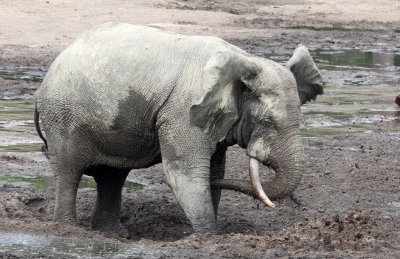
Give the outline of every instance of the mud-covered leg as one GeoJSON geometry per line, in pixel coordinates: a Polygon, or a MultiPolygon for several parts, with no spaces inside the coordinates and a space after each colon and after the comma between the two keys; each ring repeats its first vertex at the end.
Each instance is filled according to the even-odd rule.
{"type": "Polygon", "coordinates": [[[197,127],[182,126],[183,125],[176,121],[163,123],[159,130],[160,146],[163,166],[168,182],[185,214],[196,232],[216,232],[216,220],[212,203],[210,183],[210,167],[211,157],[216,148],[215,144],[211,143],[209,138],[197,127]]]}
{"type": "Polygon", "coordinates": [[[97,196],[95,208],[92,215],[91,222],[91,227],[94,229],[106,232],[112,232],[124,237],[129,237],[128,233],[121,223],[120,219],[121,197],[122,187],[130,170],[124,169],[120,169],[102,166],[91,170],[91,174],[94,178],[97,184],[97,196]]]}
{"type": "Polygon", "coordinates": [[[78,187],[82,176],[82,171],[77,168],[72,168],[68,166],[62,166],[59,164],[58,166],[54,166],[56,179],[56,193],[55,210],[53,220],[60,222],[66,222],[72,224],[76,224],[76,199],[78,187]]]}
{"type": "Polygon", "coordinates": [[[190,221],[195,232],[215,232],[216,222],[212,203],[210,186],[209,183],[210,176],[209,169],[209,158],[191,158],[190,161],[181,160],[170,161],[166,161],[163,159],[164,168],[170,185],[179,203],[190,221]]]}
{"type": "MultiPolygon", "coordinates": [[[[224,178],[225,170],[226,154],[227,148],[225,145],[218,144],[216,152],[213,155],[211,159],[210,168],[210,180],[218,179],[222,179],[224,178]]],[[[211,188],[211,192],[213,205],[215,216],[216,218],[217,216],[218,208],[221,195],[221,189],[219,188],[211,188]]]]}

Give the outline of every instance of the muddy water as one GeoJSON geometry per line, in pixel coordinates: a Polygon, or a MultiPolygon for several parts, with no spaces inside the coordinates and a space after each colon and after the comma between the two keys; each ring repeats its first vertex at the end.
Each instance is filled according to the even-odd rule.
{"type": "Polygon", "coordinates": [[[111,257],[116,258],[131,256],[138,253],[138,249],[131,245],[115,242],[115,243],[100,241],[93,241],[73,239],[60,238],[52,236],[32,235],[16,233],[8,233],[0,232],[0,251],[7,251],[17,255],[28,255],[37,257],[44,254],[47,256],[53,256],[56,258],[62,257],[75,258],[111,257]]]}
{"type": "MultiPolygon", "coordinates": [[[[395,50],[392,52],[381,52],[381,50],[372,50],[368,51],[358,50],[332,50],[316,49],[310,51],[313,58],[323,75],[325,86],[336,88],[346,86],[400,86],[400,81],[399,77],[400,69],[400,50],[395,50]]],[[[287,62],[291,55],[287,54],[276,55],[274,54],[264,54],[264,56],[283,64],[287,62]]]]}
{"type": "Polygon", "coordinates": [[[346,87],[337,88],[329,87],[325,89],[325,95],[319,97],[317,101],[306,105],[301,108],[303,116],[302,121],[302,132],[303,136],[311,137],[321,135],[332,135],[347,132],[363,132],[379,129],[379,123],[386,122],[385,126],[387,130],[394,131],[400,130],[400,109],[394,103],[394,99],[399,93],[398,87],[376,86],[368,86],[346,87]]]}
{"type": "Polygon", "coordinates": [[[28,81],[41,82],[43,79],[47,71],[47,69],[42,67],[20,67],[4,66],[0,66],[0,77],[1,77],[8,80],[21,80],[28,81]]]}
{"type": "Polygon", "coordinates": [[[33,122],[33,100],[28,100],[18,99],[16,100],[0,100],[0,128],[6,128],[13,125],[11,122],[20,121],[25,122],[30,121],[28,122],[33,122]]]}
{"type": "MultiPolygon", "coordinates": [[[[318,49],[310,51],[324,78],[325,88],[325,95],[317,97],[317,100],[302,106],[302,137],[316,137],[322,135],[333,135],[342,133],[363,132],[379,129],[379,123],[386,122],[386,129],[396,131],[400,130],[400,110],[394,103],[395,97],[400,94],[400,53],[395,51],[388,53],[380,52],[376,50],[365,51],[359,50],[327,50],[318,49]]],[[[278,62],[285,63],[291,57],[287,55],[265,55],[269,58],[278,62]]]]}
{"type": "MultiPolygon", "coordinates": [[[[56,183],[54,177],[50,176],[39,176],[35,177],[21,176],[2,176],[0,179],[0,184],[8,184],[15,187],[22,187],[29,188],[37,190],[45,189],[51,187],[55,187],[56,183]]],[[[83,176],[79,185],[79,189],[88,188],[96,188],[96,183],[93,178],[89,177],[83,176]]],[[[145,188],[144,185],[129,181],[125,181],[124,188],[131,190],[140,190],[145,188]]]]}
{"type": "Polygon", "coordinates": [[[23,132],[34,129],[33,118],[33,100],[16,99],[18,100],[0,100],[0,131],[23,132]]]}
{"type": "Polygon", "coordinates": [[[33,115],[33,100],[16,99],[18,100],[0,100],[0,152],[38,152],[41,150],[42,142],[34,133],[33,115]]]}

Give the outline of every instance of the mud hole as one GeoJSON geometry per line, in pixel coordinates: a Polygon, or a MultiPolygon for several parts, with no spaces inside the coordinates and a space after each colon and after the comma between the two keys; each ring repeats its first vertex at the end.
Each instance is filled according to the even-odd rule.
{"type": "MultiPolygon", "coordinates": [[[[96,190],[88,188],[79,189],[77,200],[78,225],[74,226],[52,222],[54,206],[54,187],[48,187],[41,190],[5,183],[0,185],[0,233],[18,234],[74,240],[78,243],[101,242],[123,247],[127,245],[134,250],[119,250],[109,255],[85,254],[86,257],[181,258],[271,258],[278,257],[293,258],[341,258],[345,257],[368,258],[400,258],[400,165],[399,152],[400,148],[399,115],[391,115],[398,119],[376,120],[368,124],[368,128],[356,133],[349,129],[358,125],[346,124],[339,133],[321,135],[313,133],[312,137],[303,137],[303,144],[307,159],[303,178],[292,199],[288,198],[276,201],[277,208],[273,210],[267,208],[258,201],[239,193],[223,191],[219,210],[217,234],[194,234],[184,214],[167,184],[160,165],[141,170],[134,170],[128,175],[128,180],[146,185],[146,189],[134,191],[124,188],[121,215],[122,222],[131,235],[132,239],[124,239],[90,230],[90,218],[95,201],[96,190]]],[[[230,33],[224,34],[224,39],[254,54],[262,56],[290,55],[299,42],[306,45],[311,49],[348,50],[355,49],[399,53],[400,47],[399,23],[393,22],[327,22],[321,15],[302,19],[294,14],[279,17],[259,7],[270,4],[278,6],[280,1],[240,1],[233,7],[226,1],[160,1],[154,4],[159,8],[226,12],[236,15],[228,25],[243,31],[251,31],[251,37],[230,33]],[[261,34],[251,30],[270,28],[261,34]]],[[[0,45],[0,67],[46,69],[59,52],[48,46],[0,45]]],[[[39,152],[16,152],[6,151],[0,153],[0,176],[52,176],[49,164],[39,152]]],[[[0,78],[0,99],[31,99],[40,82],[0,78]]],[[[232,146],[228,151],[226,177],[248,180],[245,150],[232,146]]],[[[48,258],[73,257],[77,254],[54,255],[49,252],[18,251],[2,248],[0,243],[0,257],[11,258],[48,258]]],[[[9,143],[19,138],[29,141],[35,138],[35,132],[26,125],[13,132],[1,127],[0,142],[9,143]]],[[[350,69],[338,72],[324,67],[321,71],[329,86],[341,85],[344,79],[361,72],[350,69]]],[[[393,70],[390,79],[381,80],[382,73],[377,71],[372,82],[398,88],[400,82],[393,70]]],[[[327,114],[310,117],[311,109],[301,120],[306,126],[315,123],[315,118],[330,118],[327,114]]],[[[182,20],[179,25],[190,31],[190,26],[197,26],[196,22],[182,20]]],[[[266,180],[272,177],[266,169],[261,177],[266,180]]],[[[301,1],[285,1],[285,4],[295,4],[301,1]]],[[[361,73],[374,74],[369,69],[361,73]]],[[[338,118],[330,119],[335,122],[341,122],[338,118]]],[[[303,127],[303,133],[311,130],[303,127]]],[[[32,120],[24,115],[23,120],[32,120]]],[[[394,105],[390,109],[399,110],[394,105]]]]}

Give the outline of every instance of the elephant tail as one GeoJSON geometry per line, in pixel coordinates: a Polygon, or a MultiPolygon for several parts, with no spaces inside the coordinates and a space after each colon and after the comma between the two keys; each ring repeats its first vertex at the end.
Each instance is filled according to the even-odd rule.
{"type": "Polygon", "coordinates": [[[44,144],[41,149],[44,155],[49,159],[48,145],[47,142],[46,138],[44,137],[40,128],[39,119],[39,114],[37,110],[37,105],[35,102],[34,117],[34,122],[36,130],[40,138],[43,140],[44,144]]]}

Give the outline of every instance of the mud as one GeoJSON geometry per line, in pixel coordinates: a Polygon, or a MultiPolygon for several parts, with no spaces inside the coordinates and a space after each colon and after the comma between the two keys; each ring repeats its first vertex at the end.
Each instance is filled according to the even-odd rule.
{"type": "MultiPolygon", "coordinates": [[[[134,238],[128,240],[122,240],[89,230],[89,222],[95,199],[95,189],[80,189],[78,193],[78,227],[73,227],[51,222],[54,205],[54,187],[39,191],[32,188],[15,187],[10,184],[4,184],[0,189],[1,200],[0,205],[0,231],[7,231],[40,234],[51,234],[62,237],[82,238],[135,245],[139,244],[151,249],[155,256],[216,257],[304,256],[309,257],[378,256],[397,257],[400,247],[399,238],[400,210],[397,204],[399,191],[398,156],[400,133],[381,132],[306,139],[303,141],[307,157],[306,170],[301,184],[294,194],[300,205],[289,199],[277,201],[277,208],[273,210],[264,207],[260,202],[241,194],[224,190],[219,213],[218,235],[205,235],[193,234],[188,222],[170,190],[166,185],[160,166],[144,170],[136,170],[129,175],[130,180],[147,183],[148,189],[136,191],[124,190],[121,220],[134,238]]],[[[245,153],[239,148],[233,147],[229,149],[227,177],[247,179],[245,153]]],[[[0,159],[7,162],[1,169],[2,173],[16,171],[11,168],[13,164],[25,163],[24,168],[36,167],[39,163],[18,155],[12,156],[4,156],[0,159]]]]}
{"type": "MultiPolygon", "coordinates": [[[[295,13],[280,12],[285,6],[296,6],[305,11],[302,1],[240,1],[234,6],[226,1],[189,1],[153,1],[148,6],[158,11],[173,11],[176,16],[188,12],[195,14],[200,10],[223,16],[229,13],[229,24],[219,24],[204,30],[200,21],[182,16],[172,29],[184,32],[217,35],[251,53],[285,63],[299,42],[309,47],[320,68],[327,86],[326,94],[313,103],[302,107],[302,131],[306,162],[303,178],[292,199],[288,198],[276,201],[276,209],[267,208],[258,201],[239,193],[223,191],[219,210],[217,234],[195,234],[167,184],[160,165],[146,169],[132,170],[127,180],[145,185],[146,189],[134,190],[124,187],[121,220],[133,238],[125,239],[90,230],[90,217],[95,201],[96,191],[92,188],[79,188],[77,201],[78,225],[74,226],[52,222],[54,203],[54,187],[46,184],[40,188],[30,185],[17,185],[10,182],[0,182],[0,257],[11,258],[25,257],[34,258],[82,257],[185,258],[305,258],[400,258],[400,158],[400,109],[394,105],[394,96],[399,93],[399,81],[400,27],[397,21],[378,19],[361,22],[362,18],[351,21],[338,17],[335,22],[329,9],[316,15],[299,16],[295,13]],[[323,62],[328,58],[323,51],[354,51],[358,53],[347,63],[323,62]],[[372,63],[373,55],[390,55],[388,64],[372,63]],[[368,65],[357,59],[362,56],[356,51],[368,52],[368,65]]],[[[30,114],[34,92],[40,84],[41,74],[37,71],[45,72],[56,56],[68,42],[55,45],[0,44],[0,173],[0,177],[25,177],[47,179],[53,175],[48,162],[40,152],[40,140],[34,132],[30,114]]],[[[246,152],[235,145],[228,150],[226,177],[248,180],[246,152]]],[[[261,177],[266,180],[272,177],[264,168],[261,177]]],[[[312,3],[310,9],[317,8],[319,3],[312,3]]]]}

